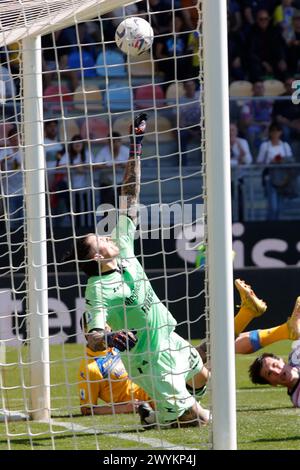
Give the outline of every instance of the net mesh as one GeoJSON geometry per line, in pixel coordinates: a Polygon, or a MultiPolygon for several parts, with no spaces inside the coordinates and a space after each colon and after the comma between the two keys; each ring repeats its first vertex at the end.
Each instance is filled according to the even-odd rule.
{"type": "MultiPolygon", "coordinates": [[[[116,398],[116,390],[124,390],[123,377],[88,356],[80,323],[85,307],[84,295],[87,280],[80,271],[77,258],[72,265],[63,261],[63,256],[83,234],[104,231],[112,206],[117,207],[129,149],[130,126],[139,112],[146,112],[148,117],[141,164],[140,225],[135,245],[136,253],[158,296],[176,319],[180,336],[197,345],[205,335],[205,238],[203,181],[205,177],[203,103],[204,94],[201,27],[202,21],[201,2],[188,1],[184,7],[175,1],[167,2],[165,8],[157,9],[148,1],[122,6],[125,2],[70,2],[68,7],[62,1],[2,2],[0,19],[2,28],[0,85],[3,122],[1,126],[1,214],[0,343],[2,348],[0,370],[1,402],[0,406],[1,430],[0,448],[99,449],[168,448],[188,449],[207,447],[209,443],[209,427],[194,427],[187,434],[160,426],[144,433],[131,391],[116,398]],[[42,37],[45,180],[50,361],[51,419],[45,422],[29,421],[32,408],[30,369],[35,364],[29,353],[30,334],[25,322],[31,314],[28,305],[28,243],[34,243],[28,235],[24,193],[32,191],[25,184],[24,152],[25,148],[23,111],[24,97],[22,51],[20,38],[43,33],[42,37]],[[140,16],[150,22],[154,30],[155,39],[152,49],[135,58],[123,55],[115,45],[114,33],[117,26],[126,16],[140,16]],[[108,415],[98,416],[95,411],[89,416],[81,415],[80,400],[97,395],[95,401],[108,415]],[[85,369],[88,362],[93,362],[92,371],[85,369]],[[23,419],[17,425],[12,418],[23,419]],[[127,408],[119,412],[119,404],[127,408]],[[86,364],[79,371],[81,360],[86,364]],[[78,386],[84,380],[86,388],[78,386]]],[[[152,382],[162,382],[162,378],[153,373],[152,382]]],[[[207,406],[210,400],[206,397],[201,403],[207,406]]]]}
{"type": "Polygon", "coordinates": [[[107,0],[86,0],[83,2],[79,0],[73,0],[67,3],[60,0],[46,0],[42,1],[36,0],[5,0],[1,2],[0,23],[1,27],[0,36],[0,45],[6,45],[27,37],[45,34],[71,25],[79,21],[90,18],[96,15],[104,14],[121,5],[131,3],[126,0],[112,0],[108,3],[107,0]]]}

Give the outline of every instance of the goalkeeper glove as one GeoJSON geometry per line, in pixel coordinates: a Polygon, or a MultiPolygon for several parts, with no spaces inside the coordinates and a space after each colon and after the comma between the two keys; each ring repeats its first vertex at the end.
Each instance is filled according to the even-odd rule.
{"type": "Polygon", "coordinates": [[[147,114],[145,113],[139,113],[141,114],[137,115],[134,121],[134,133],[132,133],[132,126],[130,126],[130,144],[132,145],[137,144],[135,145],[140,145],[144,136],[144,135],[146,128],[146,122],[148,118],[147,114]]]}
{"type": "Polygon", "coordinates": [[[121,351],[129,350],[133,348],[139,339],[135,336],[137,332],[134,330],[129,331],[121,330],[116,332],[107,333],[106,337],[107,339],[107,343],[108,347],[114,347],[121,351]]]}

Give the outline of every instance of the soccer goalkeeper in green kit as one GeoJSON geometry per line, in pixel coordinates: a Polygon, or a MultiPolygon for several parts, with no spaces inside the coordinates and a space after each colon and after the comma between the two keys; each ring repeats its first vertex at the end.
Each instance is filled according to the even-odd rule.
{"type": "MultiPolygon", "coordinates": [[[[121,191],[120,214],[118,222],[110,237],[88,234],[76,240],[76,253],[80,269],[88,276],[88,280],[85,293],[85,302],[84,325],[89,348],[95,351],[103,350],[110,346],[120,349],[122,359],[131,378],[146,391],[156,404],[156,411],[144,409],[139,410],[143,425],[163,424],[174,426],[193,426],[209,422],[210,413],[196,401],[194,395],[202,396],[209,374],[197,350],[175,332],[177,322],[155,293],[141,265],[134,254],[134,238],[137,222],[137,208],[140,190],[140,167],[141,145],[146,126],[147,114],[140,114],[135,119],[130,139],[130,154],[125,170],[121,191]],[[112,331],[106,330],[107,323],[112,331]]],[[[75,259],[75,249],[66,259],[75,259]]]]}

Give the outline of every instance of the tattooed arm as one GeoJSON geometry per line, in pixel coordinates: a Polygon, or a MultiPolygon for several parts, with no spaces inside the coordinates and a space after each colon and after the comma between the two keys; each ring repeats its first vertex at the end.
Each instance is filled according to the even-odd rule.
{"type": "Polygon", "coordinates": [[[137,224],[137,213],[140,191],[140,161],[142,146],[141,144],[146,127],[147,114],[143,113],[135,117],[134,126],[134,133],[130,139],[130,154],[125,169],[121,192],[121,202],[120,207],[121,211],[127,211],[127,215],[132,219],[135,224],[137,224]]]}
{"type": "MultiPolygon", "coordinates": [[[[137,206],[139,201],[140,189],[140,151],[132,151],[130,148],[130,154],[125,170],[121,192],[121,202],[120,207],[121,211],[127,211],[127,215],[132,219],[135,225],[137,224],[137,206]]],[[[141,147],[141,145],[136,145],[136,149],[141,147]]]]}

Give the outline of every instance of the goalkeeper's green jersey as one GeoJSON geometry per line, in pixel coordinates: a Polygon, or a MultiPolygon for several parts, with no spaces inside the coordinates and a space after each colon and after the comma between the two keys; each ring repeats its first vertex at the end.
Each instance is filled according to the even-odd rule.
{"type": "Polygon", "coordinates": [[[137,331],[138,342],[131,351],[139,363],[146,359],[147,351],[153,357],[153,353],[167,349],[169,345],[169,335],[175,328],[177,322],[162,302],[157,297],[141,265],[134,254],[134,242],[135,226],[131,219],[124,215],[121,215],[118,223],[111,236],[120,248],[120,270],[100,276],[94,276],[89,278],[85,294],[86,303],[85,310],[85,317],[88,331],[94,328],[104,329],[106,322],[114,331],[124,329],[137,331]]]}

